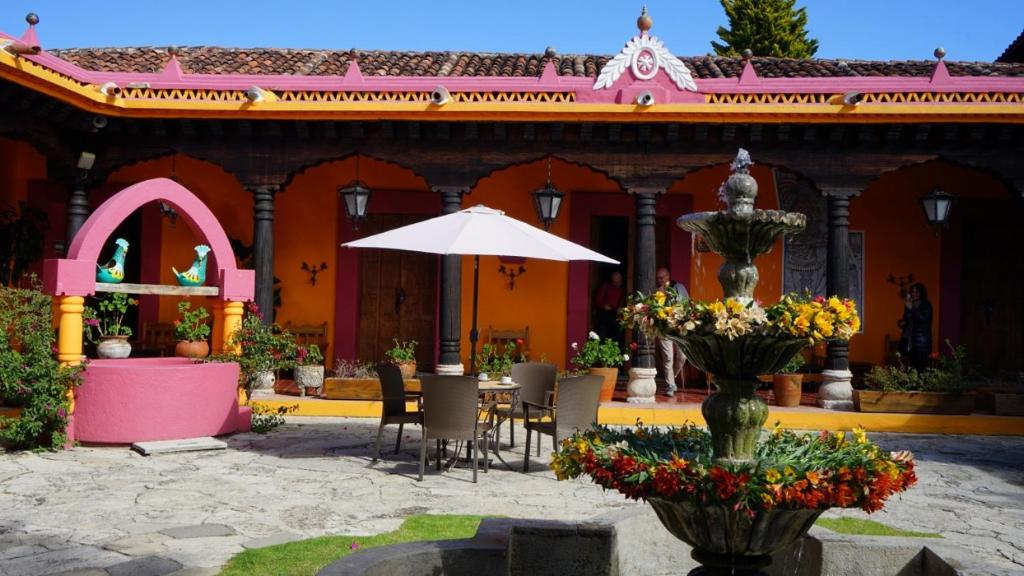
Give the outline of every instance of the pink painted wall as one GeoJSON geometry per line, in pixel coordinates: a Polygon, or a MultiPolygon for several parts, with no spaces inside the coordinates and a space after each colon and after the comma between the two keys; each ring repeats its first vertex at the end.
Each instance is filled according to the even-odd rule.
{"type": "Polygon", "coordinates": [[[83,375],[83,384],[76,389],[76,403],[73,425],[74,439],[82,442],[124,444],[143,441],[179,439],[226,434],[237,430],[239,421],[238,393],[237,388],[239,369],[236,363],[197,363],[185,358],[130,358],[119,360],[91,360],[83,375]]]}

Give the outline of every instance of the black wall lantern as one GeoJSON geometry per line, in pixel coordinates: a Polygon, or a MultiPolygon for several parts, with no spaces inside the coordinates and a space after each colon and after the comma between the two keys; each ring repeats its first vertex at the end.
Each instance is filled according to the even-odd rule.
{"type": "Polygon", "coordinates": [[[551,160],[548,156],[547,163],[547,180],[545,186],[533,192],[537,212],[540,219],[544,225],[546,231],[557,217],[561,202],[565,194],[557,189],[551,184],[551,160]]]}
{"type": "Polygon", "coordinates": [[[359,179],[359,158],[357,154],[356,159],[356,179],[352,182],[338,190],[344,202],[346,213],[353,223],[353,227],[358,230],[359,221],[366,218],[368,202],[372,191],[366,187],[359,179]]]}
{"type": "Polygon", "coordinates": [[[951,206],[954,196],[946,192],[939,188],[937,188],[920,198],[927,219],[930,224],[938,226],[944,226],[947,224],[951,206]]]}

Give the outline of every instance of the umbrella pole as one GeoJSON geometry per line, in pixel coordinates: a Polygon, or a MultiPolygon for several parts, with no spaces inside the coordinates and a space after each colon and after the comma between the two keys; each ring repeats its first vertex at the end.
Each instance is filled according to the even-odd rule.
{"type": "Polygon", "coordinates": [[[476,376],[475,358],[476,354],[476,347],[479,335],[477,328],[478,298],[479,280],[479,255],[474,255],[474,262],[473,291],[472,318],[472,325],[470,333],[471,354],[470,359],[470,374],[476,376]]]}

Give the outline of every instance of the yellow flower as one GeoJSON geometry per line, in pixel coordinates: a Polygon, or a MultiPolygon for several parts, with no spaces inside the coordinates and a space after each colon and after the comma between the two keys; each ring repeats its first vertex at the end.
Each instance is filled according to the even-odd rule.
{"type": "Polygon", "coordinates": [[[781,477],[780,473],[776,469],[772,468],[766,472],[765,477],[767,481],[772,483],[776,483],[781,477]]]}
{"type": "Polygon", "coordinates": [[[716,300],[708,305],[709,311],[716,315],[721,313],[725,311],[725,305],[720,301],[716,300]]]}
{"type": "Polygon", "coordinates": [[[734,314],[738,314],[742,312],[745,307],[742,303],[735,299],[729,298],[726,302],[726,307],[730,313],[734,314]]]}
{"type": "Polygon", "coordinates": [[[795,470],[789,466],[786,466],[784,469],[783,474],[788,477],[794,476],[795,474],[795,470]]]}
{"type": "Polygon", "coordinates": [[[856,440],[856,444],[866,444],[868,441],[865,430],[861,427],[854,427],[852,431],[856,440]]]}
{"type": "Polygon", "coordinates": [[[666,300],[666,294],[662,291],[657,291],[654,295],[654,300],[659,306],[663,305],[666,300]]]}

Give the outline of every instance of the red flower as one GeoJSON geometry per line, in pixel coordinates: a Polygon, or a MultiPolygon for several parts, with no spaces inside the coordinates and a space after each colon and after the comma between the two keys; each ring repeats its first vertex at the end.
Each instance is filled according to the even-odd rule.
{"type": "Polygon", "coordinates": [[[635,342],[631,342],[629,345],[629,346],[632,351],[636,351],[638,348],[638,344],[635,342]]]}

